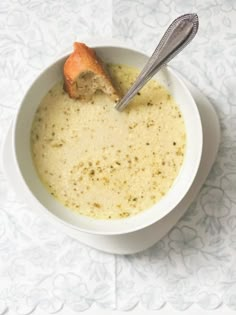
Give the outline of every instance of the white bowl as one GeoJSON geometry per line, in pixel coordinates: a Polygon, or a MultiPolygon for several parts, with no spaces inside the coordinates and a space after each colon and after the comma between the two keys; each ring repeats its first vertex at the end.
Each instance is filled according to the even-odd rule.
{"type": "MultiPolygon", "coordinates": [[[[172,187],[166,195],[156,204],[151,208],[146,210],[135,216],[129,218],[117,220],[97,220],[87,217],[79,215],[67,209],[50,195],[39,179],[34,166],[32,159],[30,147],[30,135],[31,125],[37,108],[44,96],[48,91],[62,76],[63,65],[68,55],[66,55],[55,62],[42,72],[33,83],[26,94],[19,108],[13,127],[13,147],[14,157],[17,167],[17,171],[22,183],[28,202],[32,207],[37,208],[40,212],[61,223],[68,228],[94,234],[109,235],[115,235],[128,233],[139,230],[152,224],[160,220],[174,209],[186,194],[190,187],[196,175],[200,163],[202,151],[202,127],[199,113],[196,105],[188,89],[171,68],[167,67],[164,68],[155,76],[169,91],[176,101],[183,115],[185,123],[187,136],[186,150],[183,164],[179,173],[172,187]]],[[[137,67],[141,69],[149,58],[141,52],[123,47],[108,46],[94,47],[99,56],[106,62],[125,64],[137,67]]]]}

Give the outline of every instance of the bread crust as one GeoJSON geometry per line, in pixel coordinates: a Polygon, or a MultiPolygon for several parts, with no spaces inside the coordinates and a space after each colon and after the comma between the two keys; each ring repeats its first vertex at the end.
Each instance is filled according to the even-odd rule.
{"type": "Polygon", "coordinates": [[[104,83],[106,87],[106,91],[101,86],[99,89],[108,94],[114,99],[118,99],[119,96],[103,66],[102,62],[97,56],[94,50],[90,48],[83,43],[75,42],[74,45],[74,50],[70,56],[69,56],[64,65],[64,85],[65,89],[68,93],[71,98],[79,98],[84,96],[79,94],[78,88],[76,83],[80,76],[86,73],[90,72],[102,78],[104,83]],[[105,92],[109,89],[109,93],[105,92]]]}

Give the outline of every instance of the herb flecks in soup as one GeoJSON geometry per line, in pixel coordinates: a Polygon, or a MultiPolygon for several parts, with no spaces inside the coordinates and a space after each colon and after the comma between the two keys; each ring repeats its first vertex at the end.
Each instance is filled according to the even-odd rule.
{"type": "MultiPolygon", "coordinates": [[[[114,109],[114,103],[109,97],[102,93],[96,93],[90,101],[85,101],[70,99],[63,89],[63,82],[57,83],[43,99],[36,113],[32,127],[31,138],[33,160],[40,178],[52,195],[67,207],[72,209],[80,214],[99,219],[112,219],[129,217],[151,207],[168,192],[179,172],[184,156],[186,139],[184,122],[178,107],[174,100],[167,90],[156,81],[151,80],[132,101],[125,111],[120,113],[114,109]]],[[[124,94],[138,75],[138,70],[124,65],[110,65],[109,70],[114,81],[121,89],[124,94]]]]}

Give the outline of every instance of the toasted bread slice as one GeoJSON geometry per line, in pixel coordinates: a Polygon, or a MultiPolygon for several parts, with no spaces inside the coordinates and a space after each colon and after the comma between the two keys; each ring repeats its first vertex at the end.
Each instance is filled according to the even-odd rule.
{"type": "Polygon", "coordinates": [[[114,87],[109,76],[105,70],[101,60],[97,56],[94,50],[90,48],[83,43],[74,42],[74,52],[69,56],[64,65],[64,85],[65,89],[68,93],[71,98],[84,98],[88,99],[98,90],[100,90],[111,97],[114,101],[119,99],[119,94],[114,87]]]}

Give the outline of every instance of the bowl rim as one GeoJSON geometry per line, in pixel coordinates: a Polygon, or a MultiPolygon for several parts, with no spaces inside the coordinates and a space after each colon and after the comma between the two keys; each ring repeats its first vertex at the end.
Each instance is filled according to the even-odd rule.
{"type": "MultiPolygon", "coordinates": [[[[13,151],[13,156],[17,171],[17,173],[26,194],[27,202],[38,209],[41,213],[46,214],[48,218],[55,222],[55,220],[60,223],[65,227],[71,229],[95,235],[121,235],[138,231],[148,227],[167,216],[179,204],[191,187],[197,173],[201,161],[203,146],[203,133],[202,124],[199,111],[195,101],[189,90],[183,81],[175,71],[174,69],[167,65],[166,67],[171,74],[178,82],[192,100],[195,108],[195,118],[198,122],[199,128],[199,147],[198,156],[196,157],[195,168],[191,171],[192,176],[188,183],[186,190],[180,196],[172,209],[170,209],[164,212],[157,218],[154,216],[148,220],[148,222],[141,223],[136,226],[123,228],[122,231],[109,231],[103,230],[103,231],[80,227],[67,222],[53,213],[40,202],[40,201],[31,190],[30,187],[25,180],[19,165],[17,155],[15,142],[16,128],[18,119],[22,105],[35,82],[49,69],[64,59],[68,57],[69,51],[57,58],[43,69],[31,83],[29,87],[24,94],[23,98],[22,98],[13,123],[12,141],[13,151]]],[[[130,50],[136,53],[142,54],[147,57],[149,56],[142,51],[131,47],[130,46],[120,42],[107,40],[106,43],[97,43],[96,45],[90,44],[92,48],[121,48],[130,50]]],[[[129,220],[127,219],[119,219],[122,221],[129,220]]]]}

